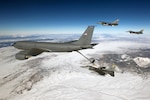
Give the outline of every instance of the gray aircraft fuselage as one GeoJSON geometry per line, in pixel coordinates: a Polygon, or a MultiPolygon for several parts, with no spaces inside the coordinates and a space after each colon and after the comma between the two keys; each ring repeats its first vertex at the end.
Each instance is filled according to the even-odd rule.
{"type": "Polygon", "coordinates": [[[68,42],[62,43],[58,43],[44,42],[40,42],[24,41],[19,41],[13,44],[13,45],[15,48],[23,50],[16,54],[16,59],[22,60],[27,59],[32,56],[35,56],[43,52],[68,52],[75,51],[83,49],[91,48],[95,45],[97,44],[91,44],[92,37],[94,29],[94,26],[88,26],[84,33],[83,33],[79,39],[80,40],[68,42]]]}
{"type": "Polygon", "coordinates": [[[119,24],[117,23],[112,23],[102,22],[100,23],[104,26],[117,26],[119,24]]]}
{"type": "Polygon", "coordinates": [[[90,45],[82,45],[67,43],[56,43],[42,42],[37,42],[23,41],[19,41],[21,42],[17,42],[14,44],[14,48],[15,47],[19,49],[25,50],[29,50],[37,48],[42,49],[44,51],[59,52],[69,52],[79,50],[88,48],[92,48],[94,46],[90,45]]]}

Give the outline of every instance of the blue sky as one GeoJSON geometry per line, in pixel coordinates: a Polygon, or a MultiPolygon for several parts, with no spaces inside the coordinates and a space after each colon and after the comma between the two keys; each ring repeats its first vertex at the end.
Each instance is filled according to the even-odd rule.
{"type": "Polygon", "coordinates": [[[0,0],[0,34],[3,34],[4,31],[7,31],[13,34],[17,33],[17,32],[21,34],[23,32],[28,34],[35,33],[47,33],[51,34],[56,33],[79,33],[83,32],[85,28],[89,25],[96,25],[95,32],[98,33],[110,33],[115,34],[127,31],[128,30],[139,30],[144,29],[145,34],[149,34],[150,32],[149,25],[150,27],[150,11],[149,13],[150,7],[150,1],[146,0],[92,0],[0,0]],[[116,18],[120,19],[119,26],[113,27],[109,27],[103,26],[96,24],[98,21],[106,21],[110,22],[115,20],[116,18]]]}

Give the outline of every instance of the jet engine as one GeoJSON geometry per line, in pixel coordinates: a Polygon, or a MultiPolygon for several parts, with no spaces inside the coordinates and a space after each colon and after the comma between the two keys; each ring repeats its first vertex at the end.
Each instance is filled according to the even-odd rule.
{"type": "Polygon", "coordinates": [[[15,55],[16,59],[20,60],[24,60],[29,58],[29,56],[26,52],[22,51],[21,51],[15,55]]]}

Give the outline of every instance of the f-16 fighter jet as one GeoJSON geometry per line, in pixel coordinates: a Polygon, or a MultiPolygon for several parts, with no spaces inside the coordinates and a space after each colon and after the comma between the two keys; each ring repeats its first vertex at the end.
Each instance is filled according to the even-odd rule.
{"type": "Polygon", "coordinates": [[[130,31],[132,30],[128,31],[126,32],[129,32],[131,34],[143,34],[144,29],[143,31],[143,29],[139,31],[130,31]]]}
{"type": "Polygon", "coordinates": [[[97,23],[98,24],[100,24],[104,26],[117,26],[119,21],[119,19],[114,20],[116,21],[110,22],[106,22],[102,21],[97,23]]]}

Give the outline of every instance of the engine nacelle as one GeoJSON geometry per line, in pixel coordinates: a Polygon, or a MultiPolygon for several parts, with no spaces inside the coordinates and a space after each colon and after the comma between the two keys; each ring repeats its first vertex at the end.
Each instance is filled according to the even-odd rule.
{"type": "Polygon", "coordinates": [[[21,51],[22,52],[20,52],[15,55],[16,59],[20,60],[24,60],[29,58],[28,55],[21,51]]]}

